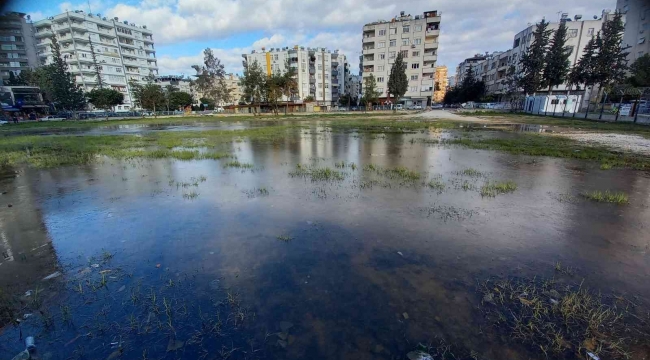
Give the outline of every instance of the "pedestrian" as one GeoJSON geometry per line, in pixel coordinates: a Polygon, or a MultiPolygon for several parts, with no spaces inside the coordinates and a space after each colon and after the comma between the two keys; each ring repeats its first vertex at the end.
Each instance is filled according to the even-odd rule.
{"type": "Polygon", "coordinates": [[[16,113],[12,114],[13,123],[16,124],[18,123],[18,118],[16,114],[14,114],[16,113]]]}

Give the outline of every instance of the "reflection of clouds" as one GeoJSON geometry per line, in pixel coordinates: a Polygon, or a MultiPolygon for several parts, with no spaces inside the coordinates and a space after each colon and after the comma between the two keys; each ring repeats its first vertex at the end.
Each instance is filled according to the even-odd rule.
{"type": "MultiPolygon", "coordinates": [[[[0,219],[0,241],[2,245],[1,249],[3,250],[2,253],[3,261],[9,261],[7,262],[14,261],[14,259],[13,252],[6,235],[4,229],[4,225],[0,219]]],[[[4,262],[0,262],[0,267],[3,263],[4,262]]]]}

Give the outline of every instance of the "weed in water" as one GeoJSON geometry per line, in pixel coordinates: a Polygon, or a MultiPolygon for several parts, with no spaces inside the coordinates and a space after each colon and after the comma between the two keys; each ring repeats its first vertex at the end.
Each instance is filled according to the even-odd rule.
{"type": "Polygon", "coordinates": [[[517,187],[516,183],[509,181],[504,182],[488,182],[481,187],[481,196],[486,197],[494,197],[499,194],[503,194],[515,191],[517,187]]]}
{"type": "Polygon", "coordinates": [[[253,168],[253,164],[247,163],[242,163],[237,160],[233,160],[224,164],[224,167],[227,168],[232,167],[234,168],[251,169],[253,168]]]}
{"type": "Polygon", "coordinates": [[[597,202],[603,202],[619,204],[620,205],[629,203],[629,198],[627,194],[623,192],[612,192],[607,190],[605,191],[594,191],[588,192],[581,194],[581,195],[589,200],[597,202]]]}
{"type": "Polygon", "coordinates": [[[280,235],[276,237],[279,240],[285,242],[289,242],[294,239],[290,236],[288,235],[280,235]]]}
{"type": "Polygon", "coordinates": [[[456,173],[457,175],[473,177],[480,177],[485,175],[481,172],[475,169],[471,168],[467,168],[456,173]]]}
{"type": "Polygon", "coordinates": [[[364,171],[370,172],[374,172],[378,174],[382,175],[390,179],[395,179],[404,181],[409,182],[413,182],[418,180],[421,178],[421,174],[404,167],[398,167],[390,169],[385,169],[381,167],[371,164],[369,164],[364,167],[364,171]]]}
{"type": "Polygon", "coordinates": [[[432,179],[427,185],[431,188],[440,192],[444,191],[445,187],[446,187],[444,182],[443,182],[439,179],[432,179]]]}
{"type": "Polygon", "coordinates": [[[342,181],[345,177],[344,173],[332,169],[328,167],[322,168],[313,167],[305,165],[297,164],[295,170],[289,173],[289,176],[294,177],[299,177],[310,178],[312,182],[321,181],[342,181]]]}
{"type": "Polygon", "coordinates": [[[199,197],[199,193],[193,191],[191,192],[182,194],[184,199],[193,200],[199,197]]]}

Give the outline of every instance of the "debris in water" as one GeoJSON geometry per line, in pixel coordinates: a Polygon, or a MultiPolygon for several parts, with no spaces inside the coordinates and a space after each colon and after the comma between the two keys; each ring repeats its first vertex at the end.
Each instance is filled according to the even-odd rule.
{"type": "Polygon", "coordinates": [[[156,264],[156,268],[160,268],[161,266],[161,264],[156,264]]]}
{"type": "Polygon", "coordinates": [[[98,264],[92,264],[91,267],[94,268],[99,268],[100,265],[98,264]]]}
{"type": "Polygon", "coordinates": [[[278,339],[277,344],[284,349],[286,349],[287,345],[287,342],[283,340],[279,340],[278,339]]]}
{"type": "Polygon", "coordinates": [[[42,279],[45,281],[46,280],[50,280],[58,277],[61,276],[61,272],[57,271],[49,275],[42,279]]]}
{"type": "Polygon", "coordinates": [[[108,356],[107,360],[111,360],[117,358],[121,356],[123,352],[123,349],[121,348],[112,353],[108,356]]]}
{"type": "Polygon", "coordinates": [[[402,252],[399,251],[396,253],[403,257],[404,256],[402,252]]]}
{"type": "Polygon", "coordinates": [[[407,354],[407,358],[410,360],[433,360],[433,358],[430,354],[420,351],[412,351],[407,354]]]}
{"type": "Polygon", "coordinates": [[[12,207],[13,205],[12,204],[8,204],[8,207],[12,207]]]}
{"type": "Polygon", "coordinates": [[[23,319],[25,319],[25,320],[34,315],[30,313],[27,313],[23,315],[23,319]]]}
{"type": "Polygon", "coordinates": [[[483,302],[485,302],[493,304],[495,303],[494,300],[494,295],[491,293],[487,293],[483,298],[483,302]]]}
{"type": "Polygon", "coordinates": [[[409,316],[407,312],[405,312],[401,315],[405,318],[403,319],[409,319],[409,316]]]}
{"type": "Polygon", "coordinates": [[[556,300],[552,298],[551,297],[550,301],[553,305],[557,305],[559,304],[558,300],[556,300]]]}
{"type": "Polygon", "coordinates": [[[590,352],[587,352],[587,355],[591,358],[589,359],[596,360],[600,360],[600,358],[596,355],[590,352]]]}
{"type": "Polygon", "coordinates": [[[24,296],[27,297],[31,296],[33,292],[33,290],[29,290],[25,292],[24,296]]]}
{"type": "Polygon", "coordinates": [[[117,292],[119,293],[120,292],[124,291],[126,287],[124,286],[126,285],[124,285],[120,287],[117,292]]]}
{"type": "Polygon", "coordinates": [[[170,338],[167,349],[167,353],[168,352],[176,351],[180,349],[184,346],[184,342],[182,341],[174,340],[170,338]]]}
{"type": "Polygon", "coordinates": [[[281,332],[285,332],[285,333],[294,326],[293,323],[285,321],[281,321],[283,322],[280,322],[280,329],[283,331],[281,332]]]}

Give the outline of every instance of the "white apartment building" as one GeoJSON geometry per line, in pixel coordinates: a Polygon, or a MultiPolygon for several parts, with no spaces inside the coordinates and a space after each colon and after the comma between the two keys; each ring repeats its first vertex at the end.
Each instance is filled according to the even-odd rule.
{"type": "Polygon", "coordinates": [[[321,106],[329,106],[336,105],[340,95],[344,94],[346,57],[337,50],[331,52],[325,48],[307,48],[300,46],[292,47],[272,48],[267,51],[264,47],[261,51],[253,51],[249,54],[243,54],[244,61],[250,64],[256,61],[269,76],[274,72],[286,72],[286,64],[296,69],[298,88],[298,95],[290,99],[283,96],[283,101],[299,101],[311,96],[321,106]]]}
{"type": "Polygon", "coordinates": [[[441,16],[437,11],[429,11],[421,15],[406,15],[403,10],[399,15],[388,21],[380,21],[367,24],[363,26],[362,50],[362,72],[364,80],[371,74],[375,77],[377,84],[377,90],[381,93],[380,102],[387,101],[387,84],[390,74],[391,67],[398,53],[402,53],[407,66],[406,73],[409,80],[408,92],[398,101],[406,105],[429,105],[433,96],[438,44],[441,16]]]}
{"type": "MultiPolygon", "coordinates": [[[[527,51],[533,41],[533,34],[537,25],[533,24],[529,26],[515,35],[512,48],[506,51],[496,51],[490,54],[480,55],[467,59],[457,67],[457,84],[461,82],[464,74],[460,69],[465,69],[472,63],[475,78],[483,80],[488,94],[503,94],[506,90],[507,71],[513,65],[517,74],[523,71],[520,61],[523,54],[527,51]],[[481,58],[482,60],[474,61],[481,58]]],[[[567,27],[567,40],[566,45],[572,49],[569,59],[572,68],[582,56],[587,42],[601,30],[604,22],[613,19],[613,14],[603,10],[601,17],[596,16],[591,20],[582,20],[582,15],[576,15],[572,20],[565,12],[560,19],[567,27]]],[[[564,92],[568,91],[566,83],[553,89],[554,92],[564,92]]],[[[547,29],[555,31],[559,28],[560,22],[551,22],[547,29]]],[[[588,101],[590,96],[586,96],[584,101],[588,101]]],[[[541,93],[549,89],[540,89],[541,93]]]]}
{"type": "Polygon", "coordinates": [[[625,14],[625,28],[623,42],[623,46],[630,46],[628,58],[630,65],[638,58],[646,54],[650,54],[650,1],[646,0],[617,0],[616,7],[617,11],[625,14]]]}
{"type": "Polygon", "coordinates": [[[134,100],[130,91],[129,81],[144,82],[147,77],[158,75],[158,67],[156,58],[152,31],[143,26],[137,26],[127,21],[120,21],[117,17],[109,19],[98,14],[88,14],[81,10],[66,12],[34,23],[37,53],[41,64],[50,64],[53,60],[50,45],[52,36],[56,36],[61,48],[61,52],[68,65],[70,72],[75,75],[76,82],[87,92],[98,86],[91,50],[91,43],[94,50],[95,56],[101,67],[101,75],[104,85],[124,93],[124,104],[117,107],[118,111],[130,110],[133,106],[134,100]]]}
{"type": "Polygon", "coordinates": [[[22,70],[33,68],[37,65],[32,24],[29,20],[30,16],[24,13],[14,12],[8,12],[0,15],[0,79],[8,79],[11,71],[15,75],[19,75],[22,70]]]}

